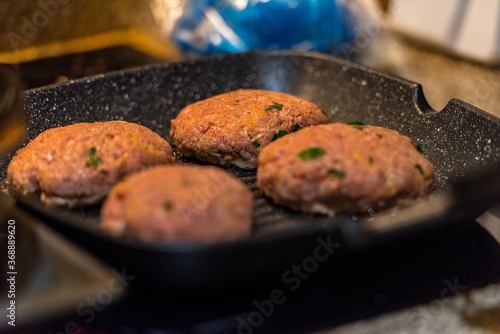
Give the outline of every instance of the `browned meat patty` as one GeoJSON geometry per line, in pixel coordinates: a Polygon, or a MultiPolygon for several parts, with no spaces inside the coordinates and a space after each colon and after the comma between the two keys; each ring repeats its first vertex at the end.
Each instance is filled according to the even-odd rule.
{"type": "Polygon", "coordinates": [[[224,166],[233,165],[246,169],[253,169],[257,167],[257,157],[260,151],[274,139],[286,133],[290,133],[302,127],[307,127],[315,125],[329,123],[330,120],[317,105],[294,96],[287,94],[261,90],[243,89],[219,95],[192,104],[184,108],[172,122],[170,134],[173,138],[176,147],[185,157],[193,157],[206,162],[224,166]]]}
{"type": "Polygon", "coordinates": [[[127,233],[134,235],[147,242],[154,241],[211,242],[235,239],[249,234],[251,227],[253,208],[253,197],[250,190],[239,180],[230,174],[215,166],[174,165],[156,167],[133,175],[114,187],[103,205],[101,216],[101,227],[115,235],[127,233]]]}
{"type": "Polygon", "coordinates": [[[113,121],[97,123],[79,123],[68,126],[50,129],[42,133],[15,154],[8,168],[7,179],[12,189],[16,192],[26,194],[40,192],[42,201],[48,204],[72,207],[79,205],[92,204],[103,200],[113,185],[129,174],[159,164],[173,163],[174,159],[170,145],[161,137],[146,127],[122,121],[113,121]]]}
{"type": "Polygon", "coordinates": [[[264,148],[259,156],[259,166],[257,172],[257,185],[263,194],[273,199],[275,203],[297,210],[332,215],[343,212],[358,213],[371,209],[378,210],[403,203],[428,193],[435,177],[434,169],[430,162],[417,150],[408,137],[400,135],[397,131],[375,126],[363,125],[351,125],[335,123],[303,129],[280,139],[264,148]]]}

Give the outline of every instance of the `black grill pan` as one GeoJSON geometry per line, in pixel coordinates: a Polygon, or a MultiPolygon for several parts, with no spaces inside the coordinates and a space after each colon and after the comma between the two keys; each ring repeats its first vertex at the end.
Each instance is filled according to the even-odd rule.
{"type": "MultiPolygon", "coordinates": [[[[406,234],[417,238],[420,233],[431,233],[429,228],[474,219],[498,198],[495,188],[484,198],[479,196],[484,188],[476,189],[484,174],[500,167],[500,119],[454,98],[442,111],[435,111],[426,103],[421,85],[343,60],[325,55],[284,50],[278,51],[255,51],[145,67],[102,75],[27,91],[24,96],[29,139],[50,128],[81,122],[121,120],[142,124],[169,140],[170,121],[186,105],[217,94],[241,88],[256,88],[290,93],[318,104],[335,122],[362,121],[366,124],[384,126],[398,131],[424,146],[424,155],[434,164],[438,177],[434,195],[408,208],[359,217],[343,216],[332,218],[294,212],[278,207],[259,195],[255,185],[255,172],[231,168],[227,170],[240,178],[255,192],[255,229],[250,237],[240,241],[210,245],[147,245],[129,237],[115,238],[98,230],[99,207],[70,210],[48,209],[33,196],[18,198],[21,205],[116,267],[124,267],[141,281],[158,283],[165,287],[194,289],[241,282],[283,273],[293,264],[302,262],[322,241],[340,244],[339,253],[406,234]]],[[[0,162],[0,177],[4,178],[11,155],[0,162]]],[[[488,188],[499,178],[489,172],[490,179],[479,185],[488,188]]],[[[179,163],[194,163],[180,159],[179,163]]]]}

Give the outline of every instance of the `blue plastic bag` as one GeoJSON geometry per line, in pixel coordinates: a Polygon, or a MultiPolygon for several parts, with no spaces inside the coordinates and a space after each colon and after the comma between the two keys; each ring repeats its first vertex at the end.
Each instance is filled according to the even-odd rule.
{"type": "Polygon", "coordinates": [[[189,53],[204,55],[239,52],[255,49],[270,49],[274,48],[307,50],[339,55],[344,44],[353,42],[355,38],[352,27],[355,21],[338,4],[335,0],[189,0],[185,3],[183,14],[179,19],[172,33],[173,40],[179,43],[182,49],[189,53]]]}

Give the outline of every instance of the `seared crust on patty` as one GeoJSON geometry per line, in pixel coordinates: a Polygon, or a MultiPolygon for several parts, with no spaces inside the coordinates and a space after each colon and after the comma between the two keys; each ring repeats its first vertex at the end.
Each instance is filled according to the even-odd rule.
{"type": "Polygon", "coordinates": [[[16,192],[27,194],[40,192],[42,201],[48,204],[72,207],[79,205],[92,204],[102,201],[113,185],[129,174],[155,165],[173,163],[174,159],[170,145],[161,137],[146,127],[136,124],[119,121],[94,123],[79,123],[63,127],[53,128],[45,131],[17,152],[12,159],[8,168],[7,177],[10,187],[16,192]]]}
{"type": "Polygon", "coordinates": [[[253,210],[253,197],[251,192],[241,181],[218,167],[210,166],[177,165],[156,167],[133,175],[114,187],[104,204],[101,213],[101,228],[119,236],[127,232],[147,242],[169,241],[210,242],[235,239],[250,234],[253,210]]]}
{"type": "Polygon", "coordinates": [[[434,169],[430,162],[417,150],[408,137],[400,135],[397,131],[375,126],[363,125],[350,125],[335,123],[303,129],[280,139],[264,148],[259,156],[259,165],[257,173],[257,185],[263,194],[273,199],[275,203],[297,210],[332,215],[344,212],[365,212],[370,209],[380,210],[397,204],[401,204],[428,193],[435,177],[434,169]]]}
{"type": "Polygon", "coordinates": [[[274,136],[284,131],[290,133],[299,127],[307,127],[315,125],[329,123],[330,120],[317,105],[289,94],[261,90],[241,89],[209,98],[192,104],[184,108],[172,122],[170,134],[173,138],[176,147],[185,157],[193,157],[206,162],[224,166],[233,165],[246,169],[253,169],[257,167],[257,156],[262,149],[273,140],[274,136]]]}

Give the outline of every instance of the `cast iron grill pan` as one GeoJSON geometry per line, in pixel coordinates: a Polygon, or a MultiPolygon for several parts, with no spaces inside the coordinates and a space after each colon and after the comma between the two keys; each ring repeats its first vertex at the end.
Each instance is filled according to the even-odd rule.
{"type": "MultiPolygon", "coordinates": [[[[442,111],[434,111],[426,102],[420,85],[333,57],[314,53],[274,50],[217,56],[132,69],[27,91],[24,97],[28,131],[30,140],[46,129],[82,122],[121,120],[142,124],[169,140],[170,121],[184,106],[199,100],[240,88],[264,89],[289,93],[314,102],[329,114],[333,122],[345,122],[356,120],[397,130],[424,146],[424,154],[434,165],[437,173],[436,194],[446,193],[459,181],[498,167],[500,160],[500,119],[454,98],[442,111]]],[[[276,206],[258,194],[255,183],[255,172],[228,167],[229,172],[243,180],[255,195],[255,229],[249,238],[233,242],[210,245],[147,245],[130,237],[114,238],[99,230],[99,207],[82,208],[69,211],[47,208],[34,196],[20,197],[19,201],[26,208],[33,211],[77,242],[117,267],[126,267],[141,278],[173,287],[204,287],[251,279],[255,277],[281,273],[310,254],[318,244],[318,238],[338,241],[342,245],[359,238],[359,224],[374,217],[353,217],[341,216],[333,218],[294,212],[276,206]]],[[[452,221],[474,218],[488,208],[486,203],[476,203],[459,212],[439,209],[441,215],[418,219],[411,224],[413,232],[426,230],[430,224],[442,225],[452,221]]],[[[0,161],[0,176],[4,180],[11,155],[0,161]]],[[[370,239],[382,239],[384,232],[371,230],[370,239]]],[[[177,163],[197,163],[191,160],[177,159],[177,163]]],[[[425,200],[418,210],[427,205],[425,200]]]]}

